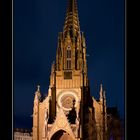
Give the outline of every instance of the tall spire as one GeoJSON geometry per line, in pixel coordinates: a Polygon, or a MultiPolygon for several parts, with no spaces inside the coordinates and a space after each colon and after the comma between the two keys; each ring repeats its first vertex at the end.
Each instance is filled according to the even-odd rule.
{"type": "Polygon", "coordinates": [[[104,101],[103,100],[103,87],[101,83],[100,85],[100,102],[104,101]]]}
{"type": "Polygon", "coordinates": [[[64,31],[64,36],[68,35],[66,34],[69,33],[70,33],[70,36],[73,37],[77,35],[77,34],[80,30],[79,20],[78,15],[77,4],[76,0],[69,0],[68,3],[68,5],[66,15],[64,26],[63,33],[64,31]]]}

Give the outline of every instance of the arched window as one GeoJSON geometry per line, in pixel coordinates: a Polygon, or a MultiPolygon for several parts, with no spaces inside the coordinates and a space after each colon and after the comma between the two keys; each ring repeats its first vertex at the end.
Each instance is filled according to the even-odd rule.
{"type": "Polygon", "coordinates": [[[66,67],[68,70],[71,69],[71,49],[70,45],[68,45],[66,53],[67,58],[66,59],[67,64],[66,62],[67,67],[66,65],[66,67]]]}

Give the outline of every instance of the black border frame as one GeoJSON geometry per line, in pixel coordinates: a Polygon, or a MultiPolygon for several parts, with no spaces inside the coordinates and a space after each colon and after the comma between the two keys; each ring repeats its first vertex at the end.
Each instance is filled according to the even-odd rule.
{"type": "Polygon", "coordinates": [[[0,13],[2,14],[1,19],[1,29],[0,34],[1,32],[0,44],[1,42],[0,49],[0,65],[1,63],[0,70],[0,82],[1,80],[0,87],[1,92],[0,95],[0,113],[1,111],[0,119],[1,135],[1,139],[8,140],[12,139],[12,100],[12,0],[2,0],[0,6],[1,4],[1,8],[0,9],[2,10],[0,13]]]}

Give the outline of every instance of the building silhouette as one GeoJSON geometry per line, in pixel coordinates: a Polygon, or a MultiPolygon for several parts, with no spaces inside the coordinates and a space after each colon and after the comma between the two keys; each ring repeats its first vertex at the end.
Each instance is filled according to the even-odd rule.
{"type": "Polygon", "coordinates": [[[14,139],[15,140],[32,140],[32,132],[30,130],[24,129],[15,128],[14,131],[14,137],[13,135],[14,139]]]}

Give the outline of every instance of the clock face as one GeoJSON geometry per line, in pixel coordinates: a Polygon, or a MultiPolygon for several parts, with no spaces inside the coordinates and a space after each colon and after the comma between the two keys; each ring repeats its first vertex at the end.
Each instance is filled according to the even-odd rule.
{"type": "Polygon", "coordinates": [[[65,92],[61,92],[58,97],[58,103],[59,107],[60,107],[65,110],[68,111],[72,109],[74,106],[75,108],[78,100],[78,98],[74,92],[68,91],[63,91],[65,92]]]}

